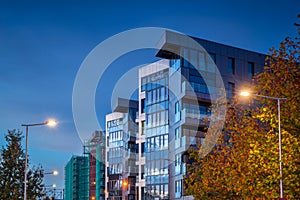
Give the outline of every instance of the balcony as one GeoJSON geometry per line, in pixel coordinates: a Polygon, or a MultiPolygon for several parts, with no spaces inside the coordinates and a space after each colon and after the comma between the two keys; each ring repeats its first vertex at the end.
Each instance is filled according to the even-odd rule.
{"type": "Polygon", "coordinates": [[[133,160],[136,159],[136,153],[135,152],[131,152],[129,148],[125,153],[124,157],[125,159],[129,159],[133,160]]]}
{"type": "Polygon", "coordinates": [[[140,179],[142,180],[137,180],[136,185],[138,187],[145,187],[145,179],[140,179]]]}
{"type": "Polygon", "coordinates": [[[136,164],[137,165],[145,165],[145,157],[143,153],[140,158],[138,153],[136,159],[137,159],[136,164]]]}
{"type": "Polygon", "coordinates": [[[196,112],[193,110],[184,109],[182,110],[181,111],[181,123],[184,124],[194,126],[207,126],[209,125],[209,121],[210,119],[209,115],[205,114],[200,114],[200,111],[196,112]]]}

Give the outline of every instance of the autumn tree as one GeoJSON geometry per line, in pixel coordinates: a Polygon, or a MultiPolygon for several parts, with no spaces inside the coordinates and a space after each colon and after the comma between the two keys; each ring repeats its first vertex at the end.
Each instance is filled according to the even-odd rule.
{"type": "MultiPolygon", "coordinates": [[[[22,139],[22,132],[15,130],[8,130],[8,134],[4,137],[7,143],[5,147],[2,147],[0,165],[0,199],[15,199],[13,200],[23,199],[24,187],[24,179],[25,159],[25,155],[21,145],[22,139]]],[[[27,199],[32,200],[36,200],[36,198],[44,196],[44,190],[43,179],[44,175],[43,170],[40,166],[28,170],[27,179],[27,199]]]]}
{"type": "MultiPolygon", "coordinates": [[[[186,193],[191,194],[197,199],[274,199],[279,198],[279,150],[277,101],[275,100],[257,97],[246,100],[237,97],[228,108],[225,126],[223,134],[219,139],[215,147],[207,157],[200,159],[198,150],[190,150],[190,156],[195,162],[188,166],[187,175],[185,182],[187,187],[185,189],[186,193]]],[[[272,48],[266,61],[266,65],[263,72],[255,77],[255,86],[251,89],[253,93],[268,96],[287,98],[281,101],[281,125],[282,143],[283,183],[283,189],[284,197],[288,199],[300,199],[300,123],[299,119],[300,101],[300,71],[299,67],[300,59],[299,45],[300,46],[299,38],[295,38],[287,37],[280,45],[279,49],[272,48]]]]}

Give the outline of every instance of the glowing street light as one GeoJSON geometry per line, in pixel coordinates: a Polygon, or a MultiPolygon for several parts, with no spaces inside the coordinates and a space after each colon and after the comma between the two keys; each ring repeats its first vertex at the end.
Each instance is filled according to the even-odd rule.
{"type": "Polygon", "coordinates": [[[54,170],[53,173],[53,175],[58,175],[58,171],[56,170],[54,170]]]}
{"type": "Polygon", "coordinates": [[[242,96],[248,97],[249,96],[255,96],[270,99],[277,100],[278,108],[278,123],[279,141],[279,155],[280,173],[280,199],[283,199],[283,186],[282,169],[282,153],[281,136],[281,130],[280,113],[280,100],[286,100],[286,98],[281,98],[269,96],[260,95],[256,94],[253,94],[247,91],[243,91],[239,94],[242,96]]]}
{"type": "Polygon", "coordinates": [[[49,187],[56,188],[56,184],[50,184],[52,185],[47,185],[44,187],[49,187]]]}
{"type": "Polygon", "coordinates": [[[251,95],[250,94],[248,91],[243,91],[239,94],[242,96],[243,96],[247,97],[251,95]]]}
{"type": "Polygon", "coordinates": [[[49,119],[51,120],[47,120],[45,123],[45,125],[47,125],[51,127],[53,127],[57,125],[57,121],[53,119],[49,119]]]}
{"type": "Polygon", "coordinates": [[[23,124],[20,126],[25,126],[26,128],[26,135],[25,137],[26,141],[26,145],[25,152],[26,150],[25,157],[25,162],[24,179],[24,200],[27,200],[27,178],[28,162],[28,128],[32,126],[40,126],[47,125],[51,127],[57,126],[55,125],[57,124],[56,120],[52,119],[48,120],[46,122],[33,124],[23,124]]]}
{"type": "Polygon", "coordinates": [[[59,172],[56,170],[51,171],[53,172],[48,172],[44,173],[44,175],[48,175],[49,174],[54,175],[58,175],[59,172]]]}

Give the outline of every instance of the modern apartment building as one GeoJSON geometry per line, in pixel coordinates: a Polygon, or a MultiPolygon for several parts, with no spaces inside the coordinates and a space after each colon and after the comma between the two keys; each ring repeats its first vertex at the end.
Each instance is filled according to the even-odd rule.
{"type": "Polygon", "coordinates": [[[116,106],[113,113],[106,115],[106,142],[107,146],[106,151],[107,151],[106,162],[106,183],[105,187],[106,195],[106,199],[121,200],[134,200],[136,197],[136,178],[138,171],[136,164],[136,156],[138,155],[137,151],[138,151],[136,143],[136,136],[138,131],[138,127],[136,123],[136,114],[138,110],[138,102],[119,98],[116,106]]]}
{"type": "Polygon", "coordinates": [[[139,152],[137,164],[139,169],[137,188],[139,199],[149,199],[155,196],[159,197],[161,199],[168,199],[169,175],[168,162],[169,164],[169,92],[168,87],[169,83],[169,69],[167,60],[162,60],[162,61],[145,66],[139,70],[139,116],[137,120],[139,124],[139,133],[137,141],[139,152]]]}
{"type": "MultiPolygon", "coordinates": [[[[146,200],[191,199],[184,194],[184,176],[186,172],[186,164],[183,158],[189,148],[205,141],[206,128],[211,122],[203,119],[210,119],[211,114],[210,109],[211,104],[218,96],[221,89],[226,89],[227,98],[231,99],[236,91],[251,84],[253,75],[262,71],[266,56],[262,54],[214,42],[192,37],[193,41],[201,47],[190,42],[191,38],[174,32],[166,31],[158,42],[159,50],[155,56],[161,60],[143,67],[139,69],[138,101],[119,99],[112,113],[106,115],[106,129],[105,136],[100,132],[95,134],[89,142],[88,158],[81,159],[87,159],[89,170],[87,185],[81,187],[89,190],[90,198],[118,200],[146,200]],[[96,157],[90,157],[96,153],[96,157]]],[[[71,170],[71,168],[66,166],[66,172],[71,170]]],[[[70,183],[66,180],[66,190],[70,183]]],[[[68,177],[72,175],[68,172],[68,177]]]]}
{"type": "Polygon", "coordinates": [[[184,199],[184,193],[183,179],[186,172],[185,164],[182,158],[185,152],[192,146],[204,142],[205,128],[210,124],[203,120],[211,115],[209,108],[214,97],[218,95],[219,90],[224,86],[227,92],[227,98],[232,98],[234,91],[251,84],[253,73],[258,73],[262,71],[264,65],[265,55],[197,38],[192,38],[204,48],[198,48],[190,44],[186,36],[174,32],[166,31],[159,42],[160,48],[156,56],[164,60],[149,65],[140,69],[139,74],[139,113],[138,117],[139,127],[139,132],[137,142],[139,150],[139,154],[137,164],[139,168],[139,173],[137,185],[139,200],[150,199],[184,199]],[[221,78],[218,75],[215,64],[220,72],[221,78]]]}

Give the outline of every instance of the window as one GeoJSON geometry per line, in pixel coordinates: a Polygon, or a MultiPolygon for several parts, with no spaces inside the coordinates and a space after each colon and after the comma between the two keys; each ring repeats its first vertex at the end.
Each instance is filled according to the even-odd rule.
{"type": "Polygon", "coordinates": [[[199,68],[197,69],[204,70],[206,69],[205,62],[204,53],[203,52],[199,52],[198,56],[199,60],[199,68]]]}
{"type": "Polygon", "coordinates": [[[230,57],[228,59],[228,73],[231,74],[235,74],[235,59],[230,57]]]}
{"type": "Polygon", "coordinates": [[[166,88],[162,87],[160,89],[160,100],[162,101],[166,99],[165,96],[165,89],[166,88]]]}
{"type": "Polygon", "coordinates": [[[180,179],[179,181],[175,181],[175,198],[180,198],[181,197],[182,189],[182,182],[180,179]]]}
{"type": "Polygon", "coordinates": [[[175,122],[178,122],[180,119],[180,105],[178,100],[175,104],[175,117],[174,115],[175,122]]]}
{"type": "Polygon", "coordinates": [[[142,79],[141,91],[145,91],[146,87],[147,79],[145,77],[143,78],[142,79]]]}
{"type": "Polygon", "coordinates": [[[189,67],[189,62],[186,60],[189,59],[189,54],[188,49],[184,48],[183,51],[183,66],[185,67],[189,67]]]}
{"type": "Polygon", "coordinates": [[[215,53],[211,53],[207,54],[207,57],[211,57],[206,59],[207,61],[207,71],[212,72],[214,73],[216,69],[216,54],[215,53]],[[210,59],[212,59],[213,62],[212,63],[210,59]]]}
{"type": "Polygon", "coordinates": [[[228,94],[227,95],[229,99],[232,99],[233,95],[234,97],[235,88],[235,84],[231,82],[229,82],[228,85],[228,94]]]}
{"type": "Polygon", "coordinates": [[[175,104],[175,114],[179,112],[180,112],[180,107],[179,102],[178,100],[175,104]]]}
{"type": "Polygon", "coordinates": [[[175,175],[178,175],[182,173],[181,168],[182,161],[181,158],[181,154],[177,154],[176,156],[175,154],[175,175]]]}
{"type": "Polygon", "coordinates": [[[190,50],[190,59],[191,63],[190,67],[192,68],[196,68],[197,64],[197,51],[193,50],[190,50]]]}
{"type": "Polygon", "coordinates": [[[254,63],[252,62],[248,62],[248,78],[252,78],[254,75],[255,71],[254,67],[254,63]]]}
{"type": "Polygon", "coordinates": [[[199,106],[200,114],[203,115],[207,115],[208,113],[208,108],[205,106],[199,106]]]}
{"type": "Polygon", "coordinates": [[[179,127],[175,129],[175,148],[177,148],[181,147],[181,137],[180,128],[179,127]]]}
{"type": "Polygon", "coordinates": [[[180,67],[180,59],[171,59],[170,62],[171,69],[172,67],[174,70],[178,70],[180,67]]]}
{"type": "Polygon", "coordinates": [[[175,166],[180,166],[181,164],[181,154],[177,154],[176,156],[175,154],[175,166]]]}
{"type": "Polygon", "coordinates": [[[164,135],[164,142],[163,147],[167,149],[168,147],[168,143],[169,143],[168,139],[168,135],[164,135]]]}
{"type": "Polygon", "coordinates": [[[180,139],[181,136],[179,127],[175,129],[175,140],[180,139]]]}
{"type": "Polygon", "coordinates": [[[145,129],[144,131],[145,127],[145,121],[142,121],[141,124],[141,134],[144,135],[145,133],[145,129]]]}

